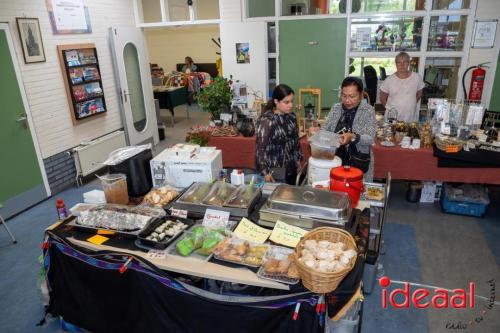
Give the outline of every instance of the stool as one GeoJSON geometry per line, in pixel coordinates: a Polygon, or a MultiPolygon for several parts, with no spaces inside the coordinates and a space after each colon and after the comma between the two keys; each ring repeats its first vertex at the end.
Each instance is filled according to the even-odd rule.
{"type": "MultiPolygon", "coordinates": [[[[11,238],[14,244],[18,243],[17,242],[13,235],[10,231],[6,223],[1,214],[0,215],[0,222],[5,228],[7,232],[11,238]]],[[[0,204],[0,208],[1,208],[4,206],[0,204]]]]}

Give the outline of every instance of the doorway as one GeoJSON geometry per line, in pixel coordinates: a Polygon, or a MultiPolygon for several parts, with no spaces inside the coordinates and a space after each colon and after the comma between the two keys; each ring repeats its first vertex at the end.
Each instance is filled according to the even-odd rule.
{"type": "Polygon", "coordinates": [[[0,173],[0,202],[3,206],[0,211],[4,218],[8,218],[26,209],[50,196],[50,190],[41,157],[27,100],[9,25],[5,23],[0,23],[0,73],[2,73],[0,80],[0,98],[2,105],[0,116],[0,150],[1,154],[0,173]]]}

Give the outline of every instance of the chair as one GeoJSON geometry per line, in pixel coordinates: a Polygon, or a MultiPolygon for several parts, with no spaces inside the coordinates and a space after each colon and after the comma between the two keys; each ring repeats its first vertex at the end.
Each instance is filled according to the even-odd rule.
{"type": "Polygon", "coordinates": [[[373,66],[369,65],[363,68],[364,73],[364,77],[366,86],[365,91],[368,93],[369,97],[369,104],[373,106],[375,103],[377,95],[377,87],[378,81],[377,74],[373,66]]]}
{"type": "MultiPolygon", "coordinates": [[[[14,244],[18,243],[17,242],[13,235],[10,231],[6,223],[1,214],[0,215],[0,222],[5,228],[7,232],[11,238],[14,244]]],[[[0,204],[0,208],[1,208],[4,206],[0,204]]]]}

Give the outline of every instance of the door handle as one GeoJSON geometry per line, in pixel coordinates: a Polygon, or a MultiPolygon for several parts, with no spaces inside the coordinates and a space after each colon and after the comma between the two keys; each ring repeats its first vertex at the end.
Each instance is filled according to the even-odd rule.
{"type": "Polygon", "coordinates": [[[29,128],[28,127],[28,123],[27,119],[28,121],[26,114],[23,113],[17,120],[16,118],[16,122],[21,124],[21,126],[25,129],[29,128]]]}
{"type": "Polygon", "coordinates": [[[133,95],[131,93],[127,93],[126,90],[123,90],[124,101],[127,102],[127,96],[133,95]]]}
{"type": "Polygon", "coordinates": [[[310,46],[314,46],[319,45],[319,41],[310,41],[306,43],[310,46]]]}

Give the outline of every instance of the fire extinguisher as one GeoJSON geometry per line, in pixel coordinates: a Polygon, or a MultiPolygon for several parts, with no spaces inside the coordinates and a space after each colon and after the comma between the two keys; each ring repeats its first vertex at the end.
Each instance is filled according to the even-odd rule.
{"type": "Polygon", "coordinates": [[[486,62],[478,65],[469,67],[464,73],[462,79],[463,88],[464,94],[464,100],[471,102],[481,102],[481,100],[486,72],[485,68],[489,67],[484,65],[490,62],[486,62]],[[469,94],[467,94],[465,87],[465,77],[468,72],[473,69],[472,75],[470,83],[469,94]]]}

